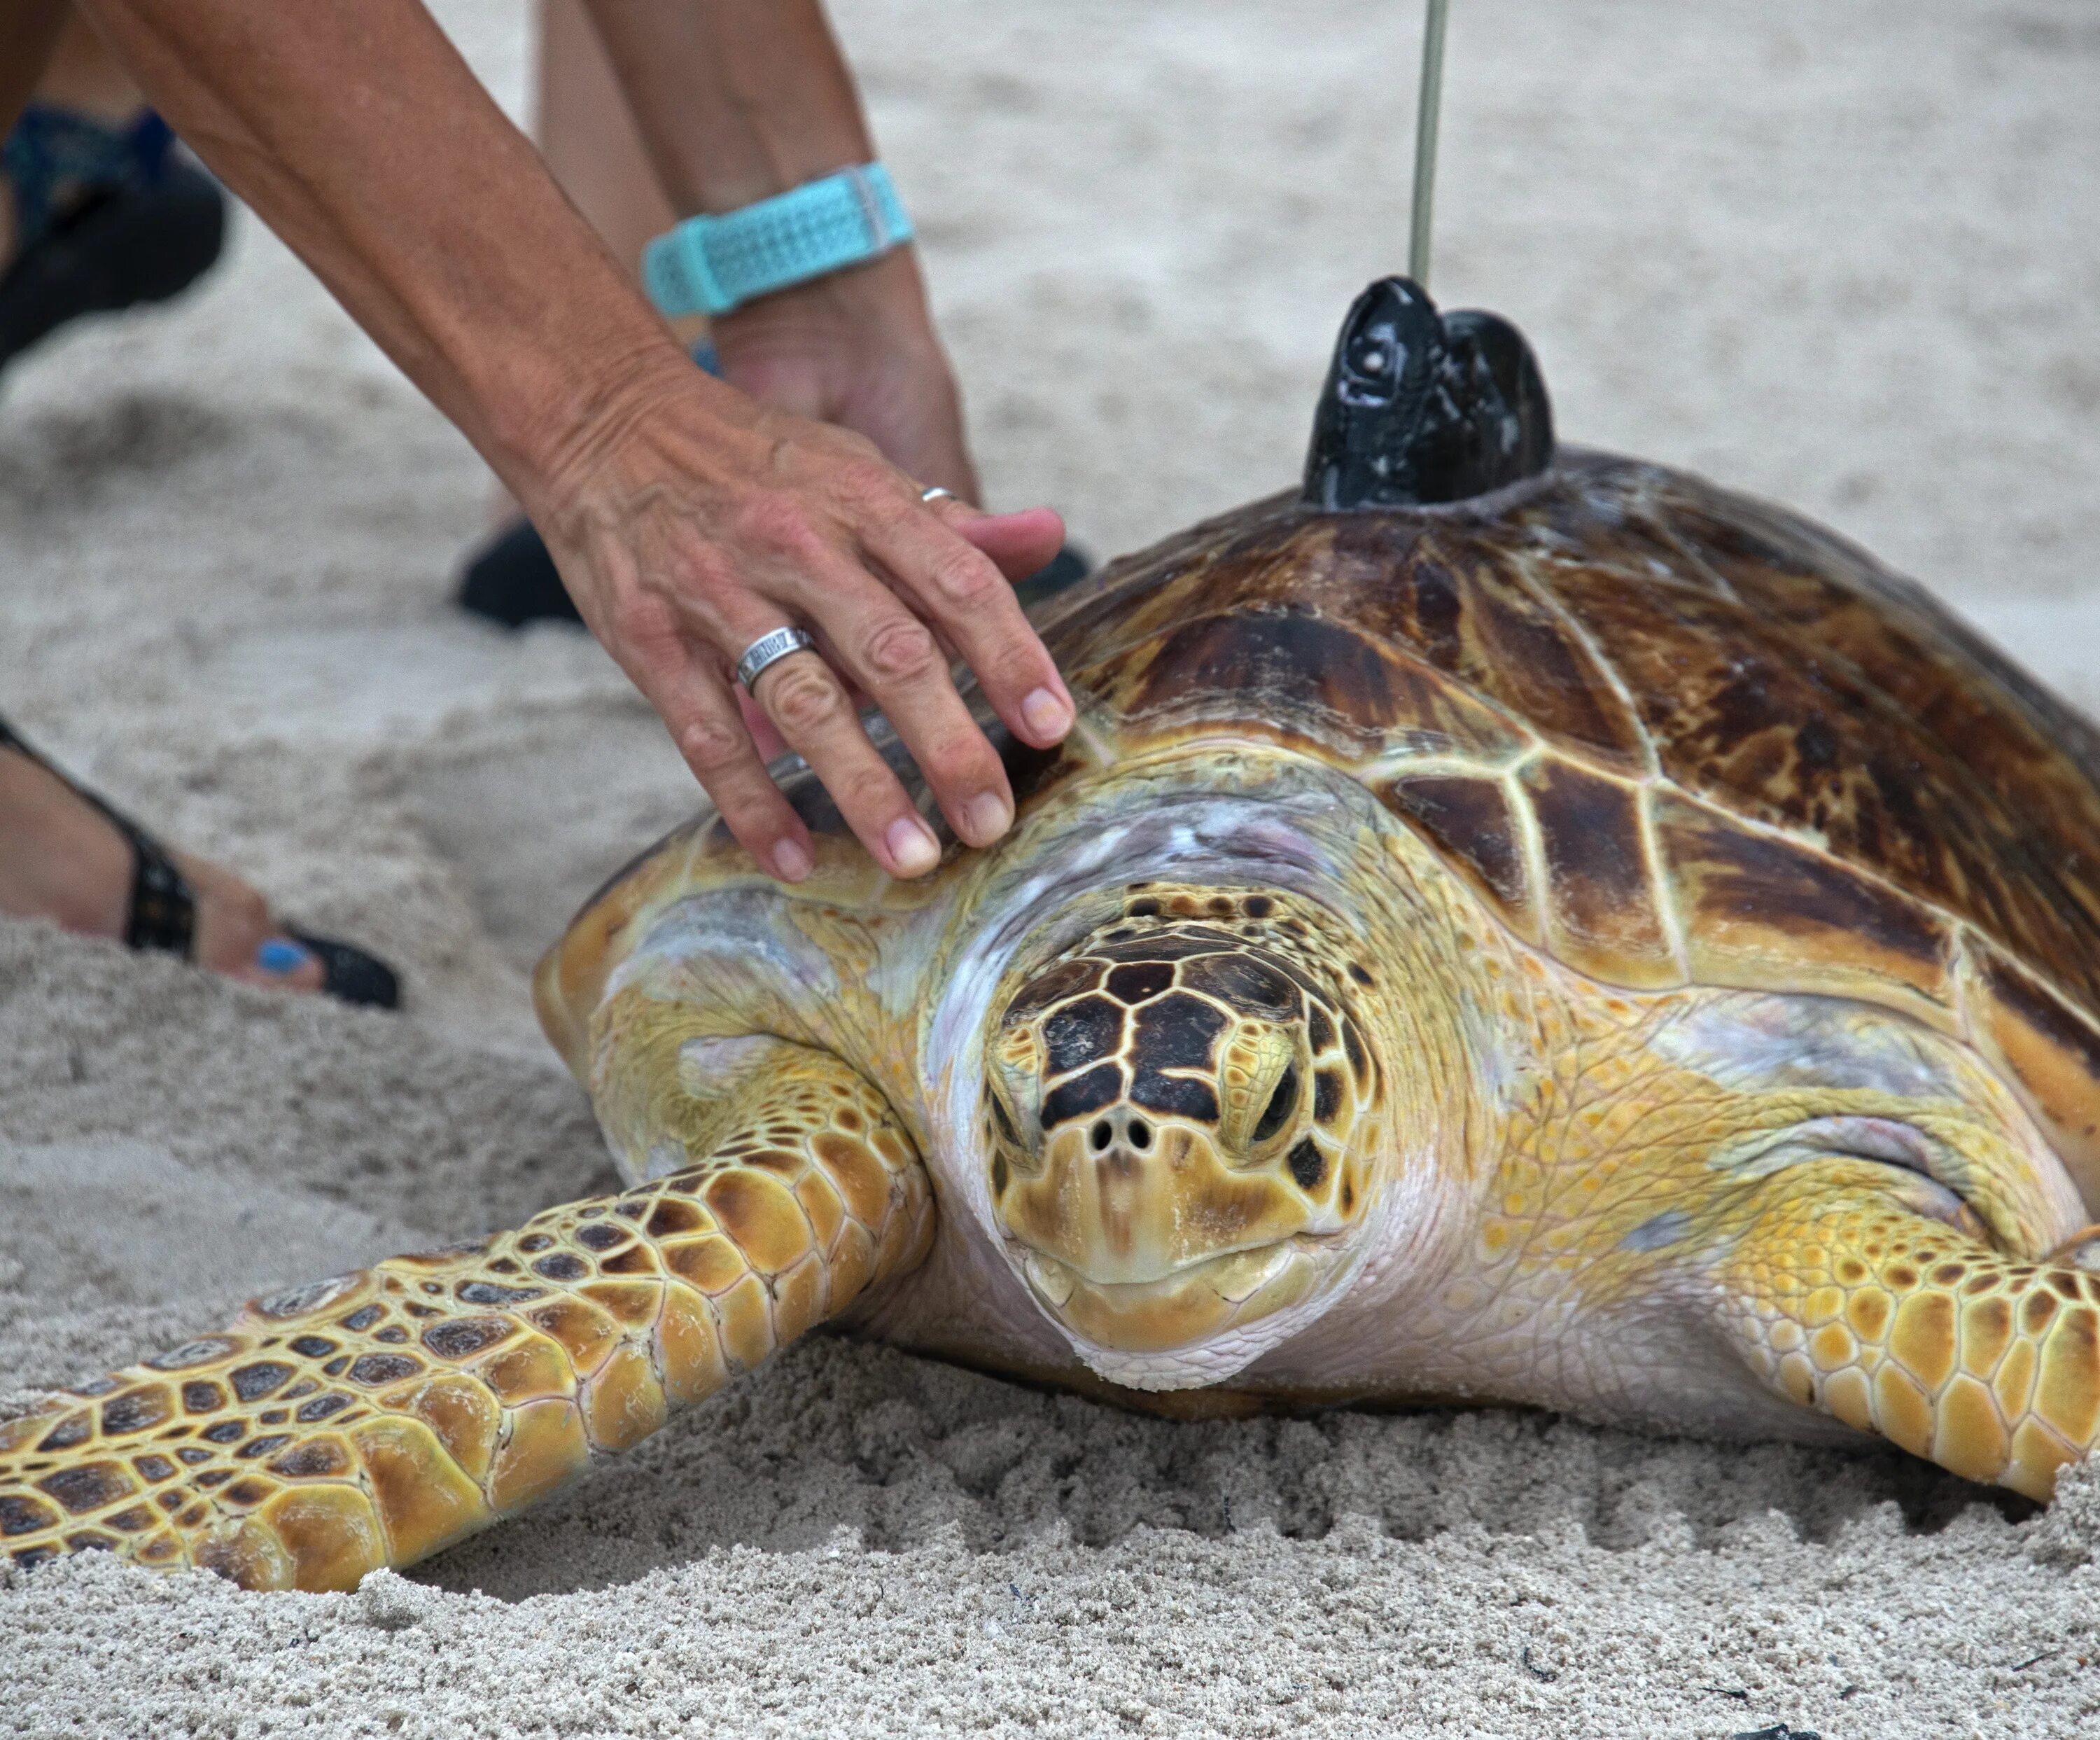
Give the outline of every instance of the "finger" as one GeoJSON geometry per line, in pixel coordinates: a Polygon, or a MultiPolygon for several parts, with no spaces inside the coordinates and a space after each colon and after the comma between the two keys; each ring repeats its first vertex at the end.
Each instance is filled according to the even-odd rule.
{"type": "Polygon", "coordinates": [[[746,729],[750,732],[760,758],[769,765],[788,750],[775,725],[749,694],[739,685],[734,688],[735,699],[746,729]]]}
{"type": "Polygon", "coordinates": [[[1053,510],[1044,507],[998,515],[964,511],[959,506],[937,506],[937,510],[957,533],[991,559],[1009,581],[1018,581],[1030,577],[1052,562],[1063,546],[1065,529],[1061,517],[1053,510]]]}
{"type": "MultiPolygon", "coordinates": [[[[751,733],[761,758],[769,764],[788,751],[788,747],[770,718],[741,685],[730,684],[746,727],[751,733]]],[[[849,684],[849,697],[857,713],[874,704],[871,698],[856,684],[849,684]]],[[[954,654],[946,655],[952,664],[954,654]]]]}
{"type": "Polygon", "coordinates": [[[810,576],[809,607],[821,623],[839,674],[856,681],[881,709],[911,753],[957,834],[972,846],[987,846],[1004,834],[1013,815],[1012,797],[1001,760],[955,690],[947,656],[933,631],[888,590],[850,563],[840,559],[821,563],[810,576]]]}
{"type": "Polygon", "coordinates": [[[808,829],[774,783],[726,682],[712,669],[705,648],[697,650],[674,671],[642,687],[664,719],[682,757],[716,806],[737,841],[770,872],[792,884],[807,877],[814,863],[808,829]]]}
{"type": "Polygon", "coordinates": [[[967,662],[993,709],[1025,742],[1046,749],[1062,740],[1076,717],[1071,697],[1048,652],[1027,621],[1005,576],[990,558],[968,542],[938,512],[923,510],[893,517],[871,528],[866,547],[967,662]]]}
{"type": "Polygon", "coordinates": [[[752,684],[753,696],[791,747],[802,756],[864,846],[889,874],[906,880],[923,875],[937,867],[941,852],[936,838],[912,804],[895,774],[873,747],[845,687],[827,663],[814,651],[797,651],[764,669],[752,684]]]}

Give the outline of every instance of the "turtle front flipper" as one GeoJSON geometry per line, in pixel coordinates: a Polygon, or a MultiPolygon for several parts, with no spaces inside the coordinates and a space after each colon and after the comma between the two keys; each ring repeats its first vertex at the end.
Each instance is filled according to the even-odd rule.
{"type": "Polygon", "coordinates": [[[1964,1477],[2049,1499],[2061,1467],[2089,1453],[2100,1437],[2100,1277],[2062,1258],[2078,1254],[2076,1240],[2054,1261],[2023,1261],[1942,1221],[1911,1211],[1879,1190],[1853,1188],[1842,1175],[1815,1181],[1783,1174],[1767,1182],[1749,1228],[1733,1241],[1721,1270],[1726,1326],[1756,1371],[1793,1401],[1885,1437],[1964,1477]]]}
{"type": "MultiPolygon", "coordinates": [[[[880,1094],[836,1058],[774,1040],[746,1044],[730,1093],[708,1097],[707,1145],[634,1190],[546,1210],[520,1230],[429,1254],[405,1256],[249,1305],[231,1328],[86,1385],[46,1410],[0,1426],[0,1550],[29,1564],[72,1550],[104,1548],[153,1567],[207,1566],[249,1588],[348,1588],[374,1567],[406,1565],[541,1497],[582,1470],[594,1453],[626,1448],[659,1428],[672,1408],[704,1398],[924,1252],[932,1230],[932,1197],[913,1146],[880,1094]]],[[[651,1150],[664,1159],[681,1133],[667,1128],[651,1150]]]]}

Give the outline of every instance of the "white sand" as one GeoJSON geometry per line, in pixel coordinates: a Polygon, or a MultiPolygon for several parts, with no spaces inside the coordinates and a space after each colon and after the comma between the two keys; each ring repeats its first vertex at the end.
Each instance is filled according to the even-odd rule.
{"type": "MultiPolygon", "coordinates": [[[[2100,1733],[2100,1480],[2087,1475],[2040,1521],[1904,1459],[1657,1442],[1498,1411],[1175,1428],[867,1349],[818,1340],[526,1520],[348,1597],[259,1596],[88,1559],[0,1580],[0,1731],[62,1734],[1132,1733],[1720,1736],[1785,1723],[1833,1737],[2100,1733]]],[[[33,926],[0,925],[0,1385],[55,1382],[215,1323],[245,1293],[517,1218],[607,1177],[588,1112],[531,1030],[522,971],[598,876],[690,806],[691,793],[643,709],[579,637],[482,634],[446,608],[447,572],[483,509],[475,460],[252,223],[211,288],[176,311],[68,336],[0,389],[0,709],[158,827],[245,868],[295,916],[373,941],[408,969],[416,1007],[393,1020],[247,991],[33,926]]],[[[1456,13],[1436,289],[1515,316],[1538,343],[1567,432],[1696,467],[1816,512],[1935,585],[2068,694],[2099,706],[2100,364],[2100,26],[2086,0],[1563,3],[1462,0],[1456,13]]],[[[1334,325],[1361,281],[1401,262],[1415,8],[1393,0],[1258,6],[1247,0],[841,0],[886,150],[915,208],[996,499],[1055,501],[1098,552],[1123,549],[1290,475],[1334,325]]],[[[523,88],[522,9],[492,2],[445,14],[506,102],[523,88]]]]}

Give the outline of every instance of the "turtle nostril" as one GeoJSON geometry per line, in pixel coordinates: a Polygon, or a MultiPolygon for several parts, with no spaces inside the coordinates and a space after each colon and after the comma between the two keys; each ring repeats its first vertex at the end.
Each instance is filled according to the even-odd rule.
{"type": "Polygon", "coordinates": [[[1134,1117],[1130,1120],[1127,1130],[1128,1139],[1132,1146],[1140,1150],[1149,1149],[1152,1143],[1152,1132],[1149,1123],[1145,1119],[1134,1117]]]}
{"type": "Polygon", "coordinates": [[[1091,1128],[1089,1136],[1091,1146],[1096,1151],[1105,1150],[1112,1137],[1112,1128],[1107,1119],[1097,1120],[1091,1128]]]}

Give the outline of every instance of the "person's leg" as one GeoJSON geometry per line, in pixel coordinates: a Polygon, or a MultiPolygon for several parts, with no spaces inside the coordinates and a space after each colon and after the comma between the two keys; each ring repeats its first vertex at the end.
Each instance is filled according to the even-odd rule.
{"type": "MultiPolygon", "coordinates": [[[[15,916],[46,917],[77,933],[117,938],[126,929],[134,867],[132,848],[110,822],[51,771],[11,747],[0,749],[0,912],[15,916]]],[[[7,136],[31,99],[112,125],[128,125],[143,105],[139,91],[92,30],[64,0],[0,0],[0,137],[7,136]]],[[[302,989],[319,987],[321,965],[309,954],[289,972],[267,974],[257,959],[262,943],[281,935],[261,896],[214,866],[183,854],[170,854],[196,899],[195,957],[201,964],[239,978],[302,989]]],[[[13,256],[13,201],[0,197],[0,271],[13,256]]]]}
{"type": "Polygon", "coordinates": [[[78,11],[57,0],[0,0],[0,368],[79,317],[165,301],[188,288],[216,261],[223,243],[227,201],[215,181],[170,149],[173,139],[122,66],[78,11]]]}
{"type": "MultiPolygon", "coordinates": [[[[192,278],[217,255],[223,195],[194,170],[158,170],[139,188],[78,187],[65,177],[39,191],[50,202],[58,251],[33,237],[30,257],[15,271],[15,190],[0,168],[0,360],[72,313],[164,298],[192,278]],[[149,256],[134,272],[122,271],[126,250],[149,256]],[[86,212],[97,201],[93,228],[66,215],[86,212]]],[[[14,740],[0,719],[0,914],[47,918],[77,934],[123,938],[132,917],[136,849],[110,818],[14,740]]],[[[145,106],[141,92],[95,33],[65,0],[0,0],[0,141],[13,135],[29,103],[134,143],[145,106]]],[[[296,990],[363,988],[353,1000],[391,1000],[371,995],[376,982],[392,975],[353,951],[311,938],[299,942],[272,917],[262,896],[221,868],[186,854],[161,849],[194,907],[189,956],[200,965],[241,980],[296,990]]],[[[142,174],[142,165],[130,160],[117,166],[126,179],[142,174]]]]}
{"type": "MultiPolygon", "coordinates": [[[[539,32],[533,135],[544,161],[564,192],[617,258],[638,276],[645,245],[677,223],[678,216],[643,144],[624,91],[582,0],[538,0],[539,32]]],[[[515,628],[541,620],[582,621],[544,542],[510,494],[498,485],[492,498],[492,535],[469,554],[460,572],[457,602],[468,612],[515,628]]],[[[1031,603],[1083,577],[1092,566],[1082,552],[1069,546],[1023,585],[1031,603]]],[[[705,317],[692,316],[669,323],[679,338],[715,369],[705,317]]],[[[767,391],[767,381],[748,376],[736,383],[770,401],[788,403],[767,391]]],[[[779,373],[774,384],[796,377],[792,369],[779,373]]],[[[810,413],[811,404],[791,404],[791,409],[810,413]]]]}
{"type": "MultiPolygon", "coordinates": [[[[132,847],[112,823],[51,771],[13,748],[0,745],[0,914],[46,918],[75,933],[115,939],[124,936],[129,916],[134,868],[132,847]]],[[[167,854],[195,896],[194,958],[201,965],[248,982],[303,990],[319,989],[324,979],[320,962],[303,949],[289,970],[271,973],[263,964],[262,946],[271,940],[289,941],[261,896],[222,869],[183,853],[167,854]]],[[[291,962],[294,956],[279,950],[268,958],[291,962]]]]}
{"type": "Polygon", "coordinates": [[[35,92],[73,15],[66,0],[0,0],[0,134],[5,134],[35,92]]]}
{"type": "MultiPolygon", "coordinates": [[[[0,0],[0,139],[4,139],[34,95],[52,60],[59,41],[74,18],[65,0],[0,0]]],[[[0,197],[0,270],[4,270],[13,253],[14,216],[11,200],[0,197]]]]}
{"type": "MultiPolygon", "coordinates": [[[[64,108],[116,127],[128,124],[143,107],[143,97],[130,77],[82,17],[64,0],[0,0],[0,139],[7,136],[31,101],[64,108]]],[[[12,199],[0,198],[0,271],[4,269],[13,256],[15,218],[12,199]]]]}
{"type": "Polygon", "coordinates": [[[42,77],[33,87],[35,100],[68,108],[115,125],[130,121],[146,105],[142,92],[93,29],[76,10],[61,7],[60,26],[42,77]]]}
{"type": "Polygon", "coordinates": [[[646,242],[676,223],[676,214],[660,187],[608,60],[580,0],[540,0],[534,135],[542,156],[558,183],[617,258],[637,271],[646,242]]]}

